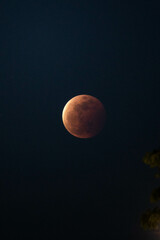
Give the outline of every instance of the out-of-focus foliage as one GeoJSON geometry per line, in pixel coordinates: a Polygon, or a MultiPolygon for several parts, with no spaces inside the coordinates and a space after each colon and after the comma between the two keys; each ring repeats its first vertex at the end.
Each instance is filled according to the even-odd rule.
{"type": "Polygon", "coordinates": [[[157,167],[160,169],[160,150],[155,150],[151,152],[147,152],[143,158],[143,162],[148,165],[152,168],[157,167]]]}
{"type": "Polygon", "coordinates": [[[155,174],[155,178],[160,178],[160,172],[159,172],[155,174]]]}
{"type": "MultiPolygon", "coordinates": [[[[149,209],[144,212],[141,217],[141,227],[146,230],[160,230],[160,208],[158,207],[153,208],[155,209],[149,209]]],[[[148,165],[152,168],[158,168],[159,173],[156,173],[155,177],[158,178],[160,178],[160,148],[159,150],[155,150],[151,152],[147,152],[143,158],[143,162],[148,165]]],[[[151,202],[154,203],[158,201],[160,201],[160,187],[159,187],[155,189],[154,189],[151,194],[150,199],[151,202]]]]}
{"type": "Polygon", "coordinates": [[[160,200],[160,187],[155,189],[154,189],[151,194],[150,199],[150,200],[152,203],[156,202],[160,200]]]}
{"type": "Polygon", "coordinates": [[[141,225],[143,229],[148,230],[159,230],[160,226],[160,209],[159,207],[155,207],[157,208],[147,210],[142,214],[141,219],[141,225]]]}

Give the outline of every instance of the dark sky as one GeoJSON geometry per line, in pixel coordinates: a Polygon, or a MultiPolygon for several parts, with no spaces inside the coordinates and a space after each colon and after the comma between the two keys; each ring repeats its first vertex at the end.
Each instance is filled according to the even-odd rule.
{"type": "Polygon", "coordinates": [[[127,1],[87,0],[83,1],[71,0],[49,0],[5,1],[1,0],[0,7],[0,96],[2,97],[0,115],[2,147],[0,166],[0,191],[2,230],[3,239],[43,239],[47,240],[72,239],[80,240],[84,239],[113,240],[119,239],[128,240],[159,239],[151,234],[142,232],[139,227],[139,221],[141,213],[150,206],[149,197],[153,187],[158,183],[153,179],[154,172],[142,163],[142,158],[146,151],[151,151],[160,146],[160,19],[160,9],[157,1],[127,1]],[[107,113],[107,120],[104,130],[97,136],[91,139],[79,139],[69,134],[65,129],[62,123],[61,116],[63,108],[67,101],[78,94],[89,94],[99,98],[104,105],[107,113]]]}

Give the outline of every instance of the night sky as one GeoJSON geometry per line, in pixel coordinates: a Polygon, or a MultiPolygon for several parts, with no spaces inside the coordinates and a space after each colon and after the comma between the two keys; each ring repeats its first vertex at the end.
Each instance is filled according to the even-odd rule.
{"type": "Polygon", "coordinates": [[[160,14],[160,8],[157,1],[141,1],[73,0],[36,0],[18,1],[0,0],[0,94],[2,101],[0,101],[1,147],[0,156],[0,217],[2,222],[1,239],[32,239],[57,240],[65,239],[84,240],[88,239],[129,240],[143,240],[158,239],[157,234],[143,232],[140,228],[140,217],[143,211],[150,206],[149,197],[152,190],[158,184],[154,178],[154,172],[142,162],[142,158],[146,152],[160,147],[160,14]],[[104,104],[107,115],[106,125],[101,133],[92,139],[78,139],[67,132],[62,123],[62,110],[68,100],[79,94],[87,94],[95,96],[104,104]]]}

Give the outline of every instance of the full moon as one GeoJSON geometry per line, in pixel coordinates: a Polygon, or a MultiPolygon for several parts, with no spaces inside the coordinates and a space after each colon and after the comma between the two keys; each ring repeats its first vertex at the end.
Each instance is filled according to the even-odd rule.
{"type": "Polygon", "coordinates": [[[68,132],[74,136],[80,138],[90,138],[98,134],[103,128],[105,123],[106,117],[106,112],[104,107],[102,103],[95,97],[88,95],[78,95],[69,100],[64,107],[62,114],[62,117],[63,123],[68,132]]]}

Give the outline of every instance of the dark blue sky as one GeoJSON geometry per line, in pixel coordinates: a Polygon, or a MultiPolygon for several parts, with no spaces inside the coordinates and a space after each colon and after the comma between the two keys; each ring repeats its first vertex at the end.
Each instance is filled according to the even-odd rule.
{"type": "Polygon", "coordinates": [[[142,162],[142,158],[146,151],[151,151],[160,146],[160,93],[160,44],[159,5],[154,1],[88,1],[49,1],[27,0],[29,1],[1,1],[0,16],[1,37],[0,42],[0,93],[2,98],[0,114],[3,152],[0,163],[1,205],[1,212],[5,239],[24,239],[26,235],[31,239],[62,239],[66,238],[75,239],[134,239],[153,239],[153,236],[142,236],[138,226],[141,213],[149,206],[149,196],[153,187],[157,184],[153,177],[154,172],[146,167],[142,162]],[[106,108],[107,120],[105,128],[99,135],[92,139],[84,140],[73,137],[63,127],[61,116],[63,108],[67,101],[78,94],[90,94],[100,99],[106,108]]]}

